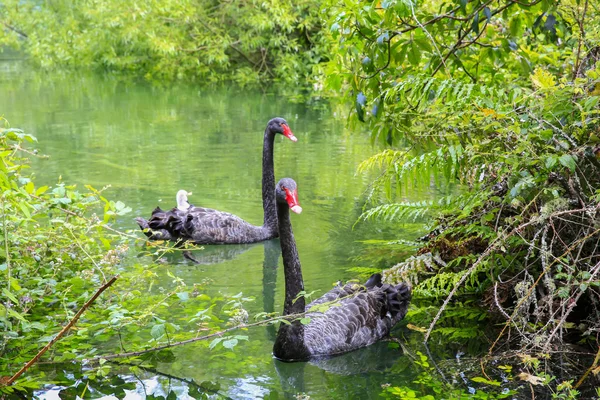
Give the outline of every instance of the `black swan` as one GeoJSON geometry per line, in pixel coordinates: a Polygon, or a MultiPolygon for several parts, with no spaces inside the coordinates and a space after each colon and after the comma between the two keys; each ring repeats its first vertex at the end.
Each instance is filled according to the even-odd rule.
{"type": "Polygon", "coordinates": [[[143,218],[139,217],[135,219],[146,235],[152,240],[173,240],[177,238],[174,232],[179,232],[182,228],[182,223],[188,211],[195,207],[189,203],[187,196],[193,194],[184,190],[179,190],[176,195],[176,199],[177,207],[167,211],[163,210],[159,207],[156,207],[151,214],[151,218],[147,221],[143,218]]]}
{"type": "Polygon", "coordinates": [[[142,218],[137,218],[138,223],[147,236],[152,239],[155,237],[184,240],[199,244],[236,244],[253,243],[278,237],[277,211],[275,201],[275,185],[273,159],[273,147],[276,134],[281,134],[293,141],[297,141],[285,119],[281,118],[273,118],[268,123],[264,133],[262,171],[262,192],[264,219],[262,226],[255,226],[232,214],[202,207],[192,207],[184,214],[178,213],[170,214],[166,220],[162,219],[155,224],[146,223],[142,218]]]}
{"type": "Polygon", "coordinates": [[[350,283],[343,286],[339,284],[320,298],[305,306],[305,297],[299,296],[304,289],[301,267],[290,220],[289,209],[298,213],[302,210],[298,204],[296,183],[291,178],[283,178],[277,185],[276,194],[279,230],[285,274],[285,292],[284,315],[300,314],[306,312],[305,317],[310,319],[307,325],[303,325],[298,318],[289,324],[281,324],[274,344],[273,355],[283,361],[300,361],[344,353],[372,344],[389,334],[392,327],[406,315],[411,296],[410,289],[406,284],[402,283],[396,286],[382,283],[380,274],[375,274],[363,285],[350,283]]]}

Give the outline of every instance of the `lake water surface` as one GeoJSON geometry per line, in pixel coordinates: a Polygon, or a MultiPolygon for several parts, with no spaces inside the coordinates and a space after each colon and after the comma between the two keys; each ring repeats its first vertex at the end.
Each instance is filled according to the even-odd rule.
{"type": "MultiPolygon", "coordinates": [[[[303,213],[292,217],[307,290],[327,291],[333,283],[357,277],[350,267],[388,267],[405,254],[406,249],[371,246],[362,241],[376,239],[415,239],[423,229],[420,224],[403,225],[392,231],[372,223],[353,226],[360,214],[371,177],[355,175],[357,165],[375,152],[366,133],[345,129],[345,115],[336,115],[326,107],[316,109],[304,104],[292,104],[277,94],[223,87],[210,89],[181,83],[158,87],[145,82],[134,83],[97,75],[30,72],[17,61],[0,61],[0,111],[12,124],[39,138],[38,149],[51,158],[34,162],[39,185],[62,181],[82,187],[86,184],[99,188],[110,185],[105,197],[123,201],[134,210],[117,222],[121,229],[131,229],[139,236],[133,216],[148,216],[155,206],[173,207],[177,189],[192,191],[191,203],[231,212],[255,224],[262,223],[261,186],[262,138],[267,121],[274,116],[284,117],[299,140],[295,143],[278,136],[275,146],[275,179],[288,176],[297,180],[303,213]]],[[[329,398],[378,399],[383,384],[410,385],[414,377],[401,350],[389,348],[386,342],[342,356],[316,363],[285,364],[274,360],[270,354],[275,335],[274,326],[249,330],[250,341],[239,344],[232,353],[214,352],[195,346],[174,348],[176,361],[160,364],[157,373],[144,373],[139,379],[126,374],[122,378],[138,388],[126,393],[133,398],[143,397],[142,380],[148,396],[171,392],[184,399],[191,395],[190,386],[168,376],[201,382],[210,381],[220,384],[218,397],[243,398],[284,398],[303,393],[315,399],[329,398]]],[[[212,293],[237,294],[255,298],[248,306],[249,313],[281,311],[284,294],[283,272],[277,241],[247,246],[211,246],[194,254],[202,264],[195,265],[178,256],[169,257],[159,279],[170,280],[165,271],[173,271],[189,285],[209,279],[212,293]]],[[[424,200],[436,195],[435,188],[417,193],[409,200],[424,200]]],[[[57,398],[55,389],[37,393],[41,398],[57,398]]],[[[403,327],[397,328],[396,336],[410,333],[403,327]]]]}

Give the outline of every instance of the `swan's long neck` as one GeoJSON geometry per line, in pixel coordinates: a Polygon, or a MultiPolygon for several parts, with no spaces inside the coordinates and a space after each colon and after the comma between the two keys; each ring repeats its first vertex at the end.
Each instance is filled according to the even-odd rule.
{"type": "MultiPolygon", "coordinates": [[[[304,297],[300,297],[294,303],[294,300],[304,288],[301,268],[289,216],[289,208],[287,204],[277,204],[280,240],[284,266],[285,286],[285,299],[283,315],[299,314],[305,312],[305,301],[304,297]]],[[[297,360],[307,360],[310,356],[310,352],[306,346],[304,334],[305,328],[297,318],[290,325],[282,323],[279,328],[273,349],[274,356],[280,359],[288,361],[297,360]]]]}
{"type": "Polygon", "coordinates": [[[264,221],[263,226],[268,229],[270,233],[277,233],[278,223],[275,195],[275,180],[274,173],[273,150],[275,134],[270,132],[267,127],[264,136],[263,150],[262,181],[262,192],[264,216],[264,221]]]}
{"type": "Polygon", "coordinates": [[[278,204],[279,227],[280,241],[284,266],[285,286],[285,301],[283,314],[286,315],[301,313],[305,312],[305,297],[300,297],[294,302],[300,292],[304,291],[304,287],[301,266],[291,225],[289,213],[289,208],[287,204],[278,204]]]}

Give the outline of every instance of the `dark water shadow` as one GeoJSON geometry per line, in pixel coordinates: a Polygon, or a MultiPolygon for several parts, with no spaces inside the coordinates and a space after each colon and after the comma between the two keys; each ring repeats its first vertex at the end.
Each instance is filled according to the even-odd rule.
{"type": "MultiPolygon", "coordinates": [[[[263,311],[267,313],[273,313],[275,310],[275,297],[277,277],[277,269],[281,251],[279,239],[274,239],[269,241],[264,242],[264,252],[262,285],[263,311]]],[[[272,324],[266,327],[267,338],[274,343],[276,336],[276,326],[272,324]]]]}

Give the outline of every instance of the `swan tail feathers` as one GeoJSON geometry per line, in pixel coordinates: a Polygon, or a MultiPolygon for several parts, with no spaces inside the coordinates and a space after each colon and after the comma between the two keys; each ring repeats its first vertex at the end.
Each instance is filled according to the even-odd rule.
{"type": "Polygon", "coordinates": [[[149,229],[148,221],[141,217],[136,217],[135,220],[143,231],[149,229]]]}
{"type": "Polygon", "coordinates": [[[163,211],[158,205],[152,212],[151,215],[154,216],[156,214],[160,213],[164,213],[164,209],[163,211]]]}
{"type": "Polygon", "coordinates": [[[178,237],[182,236],[184,232],[185,219],[177,215],[171,215],[168,219],[167,224],[166,222],[167,228],[168,230],[178,237]]]}
{"type": "Polygon", "coordinates": [[[386,311],[390,313],[395,323],[403,319],[407,312],[411,297],[411,290],[409,285],[405,283],[401,283],[397,285],[382,284],[381,288],[386,296],[386,311]]]}
{"type": "Polygon", "coordinates": [[[371,289],[377,287],[381,287],[382,285],[382,275],[379,273],[375,273],[369,278],[365,284],[366,289],[371,289]]]}
{"type": "Polygon", "coordinates": [[[148,221],[141,217],[134,218],[138,224],[145,235],[151,240],[171,240],[171,234],[167,230],[163,229],[153,229],[148,221]]]}

